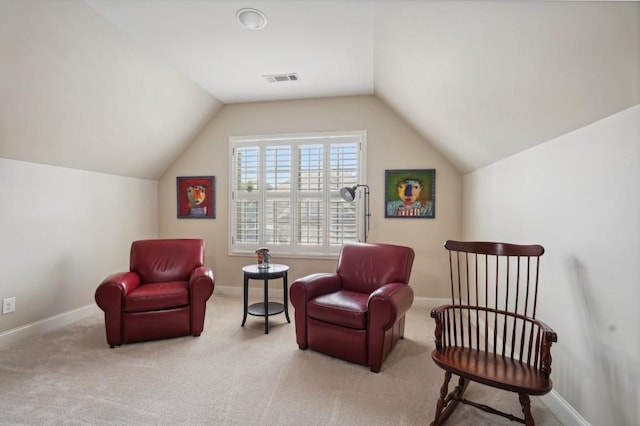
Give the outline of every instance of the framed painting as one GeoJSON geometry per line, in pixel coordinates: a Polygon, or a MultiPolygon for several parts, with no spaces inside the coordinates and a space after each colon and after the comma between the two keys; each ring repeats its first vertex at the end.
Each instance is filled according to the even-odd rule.
{"type": "Polygon", "coordinates": [[[385,218],[435,218],[435,169],[409,169],[405,170],[385,170],[385,218]]]}
{"type": "Polygon", "coordinates": [[[192,177],[176,177],[177,199],[177,217],[181,218],[210,219],[215,218],[215,176],[196,176],[192,177]]]}

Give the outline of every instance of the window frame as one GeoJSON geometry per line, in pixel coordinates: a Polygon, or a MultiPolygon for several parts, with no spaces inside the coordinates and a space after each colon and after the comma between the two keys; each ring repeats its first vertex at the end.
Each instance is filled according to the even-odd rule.
{"type": "MultiPolygon", "coordinates": [[[[283,196],[293,206],[297,206],[299,196],[302,191],[298,189],[298,173],[302,170],[297,163],[299,146],[310,145],[322,145],[324,154],[329,153],[331,144],[338,144],[340,139],[344,139],[348,143],[357,143],[357,155],[356,176],[354,184],[366,185],[366,156],[367,132],[363,130],[350,131],[315,132],[234,136],[229,136],[229,216],[228,249],[229,255],[254,255],[256,249],[266,245],[274,255],[290,258],[335,258],[339,253],[342,244],[331,244],[327,237],[321,244],[308,246],[297,244],[295,233],[291,234],[291,239],[288,244],[276,245],[265,243],[265,230],[258,227],[258,243],[239,243],[235,241],[237,229],[237,188],[236,149],[245,147],[256,147],[260,149],[258,174],[263,180],[269,171],[265,169],[266,155],[266,148],[281,145],[290,146],[291,171],[290,194],[283,196]]],[[[326,229],[325,236],[329,232],[328,227],[331,223],[330,211],[332,200],[348,203],[340,198],[339,189],[329,191],[329,172],[331,168],[331,156],[325,155],[323,159],[323,177],[325,184],[320,194],[325,213],[322,222],[326,229]]],[[[353,240],[349,239],[342,241],[363,241],[364,231],[363,201],[361,191],[359,191],[355,203],[356,236],[353,240]]],[[[258,207],[258,222],[265,220],[265,206],[268,194],[266,190],[255,196],[262,207],[258,207]]],[[[298,219],[296,210],[292,215],[292,230],[298,219]]]]}

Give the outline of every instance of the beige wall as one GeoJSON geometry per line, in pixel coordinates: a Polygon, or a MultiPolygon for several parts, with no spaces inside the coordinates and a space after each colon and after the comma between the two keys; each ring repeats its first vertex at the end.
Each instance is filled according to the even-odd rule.
{"type": "MultiPolygon", "coordinates": [[[[462,176],[428,143],[384,104],[373,96],[335,98],[228,105],[221,110],[187,149],[163,175],[159,184],[160,235],[164,237],[185,236],[205,238],[207,246],[207,263],[214,269],[218,286],[242,286],[241,266],[254,262],[253,257],[228,256],[229,137],[243,135],[344,130],[367,130],[367,182],[371,190],[372,223],[369,241],[393,243],[412,246],[417,254],[410,283],[419,297],[445,297],[448,290],[448,271],[442,243],[445,239],[459,237],[461,229],[462,176]],[[384,169],[436,168],[436,219],[384,219],[384,169]],[[176,176],[216,175],[216,220],[176,219],[176,176]]],[[[310,273],[335,270],[336,260],[273,259],[291,265],[290,280],[310,273]]]]}
{"type": "Polygon", "coordinates": [[[158,226],[156,212],[158,182],[12,160],[0,158],[0,271],[0,299],[16,296],[16,313],[0,316],[0,333],[28,325],[35,329],[34,324],[89,306],[95,307],[94,292],[99,283],[110,273],[128,269],[130,242],[137,238],[157,238],[158,226]]]}
{"type": "Polygon", "coordinates": [[[552,347],[554,389],[592,425],[637,425],[640,375],[640,330],[637,317],[640,288],[638,284],[640,273],[640,168],[640,105],[464,176],[464,237],[469,239],[542,244],[546,248],[541,267],[541,290],[538,316],[556,330],[559,342],[552,347]]]}

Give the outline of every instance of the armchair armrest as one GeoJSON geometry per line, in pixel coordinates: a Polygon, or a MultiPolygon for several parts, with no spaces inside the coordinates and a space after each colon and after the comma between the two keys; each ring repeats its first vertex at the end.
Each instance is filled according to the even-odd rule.
{"type": "Polygon", "coordinates": [[[104,279],[95,292],[95,298],[96,302],[101,309],[106,312],[111,307],[117,307],[119,310],[122,303],[123,298],[137,288],[140,284],[140,278],[135,272],[119,272],[110,275],[104,279]]]}
{"type": "Polygon", "coordinates": [[[414,293],[411,287],[404,283],[389,283],[380,287],[370,294],[368,301],[369,320],[370,328],[388,329],[390,327],[409,310],[412,305],[414,298],[414,293]]]}
{"type": "Polygon", "coordinates": [[[194,269],[190,275],[189,281],[191,300],[192,304],[196,300],[204,300],[205,302],[210,298],[213,293],[215,284],[213,272],[208,266],[201,266],[194,269]]]}
{"type": "Polygon", "coordinates": [[[414,294],[412,288],[404,283],[389,283],[380,287],[369,295],[368,304],[368,341],[367,345],[369,366],[372,372],[379,372],[383,362],[393,346],[393,339],[403,338],[404,324],[404,315],[413,303],[414,294]],[[394,332],[399,331],[399,335],[393,336],[394,332]]]}
{"type": "Polygon", "coordinates": [[[130,272],[120,272],[110,275],[104,279],[95,291],[95,300],[98,306],[104,311],[106,332],[108,344],[112,347],[119,345],[122,341],[122,330],[121,326],[125,296],[140,286],[140,278],[136,273],[130,272]]]}
{"type": "Polygon", "coordinates": [[[191,273],[189,278],[190,298],[191,311],[190,309],[192,333],[195,336],[199,336],[203,331],[206,308],[206,303],[213,293],[215,284],[213,272],[210,268],[203,265],[194,269],[191,273]]]}
{"type": "Polygon", "coordinates": [[[342,285],[340,276],[334,273],[316,273],[298,279],[291,285],[290,292],[290,299],[293,305],[296,309],[305,307],[307,301],[321,295],[338,291],[342,285]]]}
{"type": "Polygon", "coordinates": [[[307,301],[321,295],[337,291],[341,288],[342,284],[340,276],[334,273],[316,273],[297,279],[291,286],[289,294],[291,302],[295,309],[296,340],[300,349],[308,349],[307,330],[307,301]]]}
{"type": "Polygon", "coordinates": [[[190,282],[193,282],[194,280],[204,276],[208,277],[212,279],[213,279],[213,272],[210,267],[204,266],[200,266],[196,268],[195,268],[190,275],[190,282]]]}

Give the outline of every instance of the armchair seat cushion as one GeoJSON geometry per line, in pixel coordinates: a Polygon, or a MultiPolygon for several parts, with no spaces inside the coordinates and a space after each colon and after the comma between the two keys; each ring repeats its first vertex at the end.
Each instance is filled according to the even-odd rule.
{"type": "Polygon", "coordinates": [[[344,290],[340,290],[335,292],[320,296],[313,299],[308,302],[308,316],[323,321],[333,324],[354,329],[363,330],[367,329],[367,303],[369,295],[367,294],[344,290]]]}
{"type": "Polygon", "coordinates": [[[152,283],[146,284],[137,288],[124,298],[124,312],[141,312],[154,311],[181,307],[189,305],[189,297],[188,282],[184,281],[168,281],[170,282],[152,283]]]}

